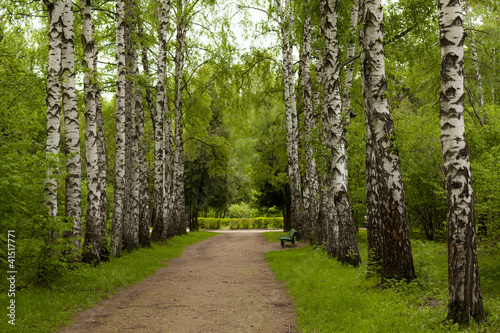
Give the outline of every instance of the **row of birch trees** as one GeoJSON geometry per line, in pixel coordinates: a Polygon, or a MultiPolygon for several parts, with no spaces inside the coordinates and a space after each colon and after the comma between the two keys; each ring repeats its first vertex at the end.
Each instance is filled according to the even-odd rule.
{"type": "MultiPolygon", "coordinates": [[[[395,140],[395,131],[387,99],[387,81],[385,73],[384,45],[389,39],[384,35],[383,6],[381,0],[353,0],[346,57],[342,59],[338,39],[339,0],[304,1],[300,5],[290,0],[275,0],[275,9],[266,12],[278,25],[281,37],[283,85],[286,114],[286,135],[293,227],[325,243],[328,252],[342,262],[358,267],[360,259],[351,207],[348,195],[348,164],[345,135],[352,112],[350,108],[350,91],[353,79],[353,61],[359,57],[366,130],[366,219],[368,230],[369,264],[381,274],[383,280],[394,279],[410,281],[416,278],[413,263],[401,165],[395,140]],[[293,51],[295,34],[293,29],[297,9],[302,12],[302,40],[297,42],[300,46],[299,85],[296,84],[293,51]],[[303,113],[303,145],[306,163],[302,174],[299,165],[299,113],[303,113]],[[321,129],[322,152],[314,153],[318,146],[314,144],[311,134],[318,125],[321,129]],[[317,48],[311,50],[314,29],[317,48]],[[297,106],[297,94],[301,97],[301,111],[297,106]],[[313,12],[317,16],[315,28],[312,23],[313,12]],[[344,76],[342,92],[341,78],[342,72],[344,76]],[[313,70],[315,80],[310,79],[313,70]]],[[[459,1],[438,0],[439,23],[441,51],[441,92],[440,101],[441,137],[447,204],[447,219],[449,258],[449,296],[448,319],[457,322],[467,322],[471,317],[479,321],[484,318],[476,249],[474,210],[470,164],[464,132],[464,45],[463,10],[459,1]]],[[[410,29],[390,41],[404,36],[410,29]]]]}
{"type": "MultiPolygon", "coordinates": [[[[66,233],[78,251],[84,238],[81,260],[97,265],[108,253],[119,258],[123,249],[127,251],[186,232],[186,214],[184,188],[184,115],[183,94],[189,81],[185,71],[186,37],[200,0],[155,1],[158,40],[153,45],[148,41],[144,5],[133,0],[117,0],[114,12],[107,10],[115,22],[116,90],[116,135],[112,221],[109,236],[107,224],[107,156],[98,72],[100,62],[93,18],[98,9],[88,0],[74,4],[68,0],[43,1],[49,17],[49,42],[47,84],[47,158],[52,161],[45,183],[45,204],[52,218],[57,218],[57,159],[63,130],[67,159],[65,175],[65,218],[72,226],[66,233]],[[74,13],[80,13],[85,114],[85,166],[88,192],[85,230],[82,234],[82,170],[80,152],[80,127],[76,97],[74,13]],[[148,111],[152,120],[154,135],[154,182],[151,202],[148,185],[147,148],[145,144],[145,120],[148,111]],[[150,69],[150,55],[155,54],[157,68],[150,69]],[[109,247],[103,242],[108,236],[111,240],[109,247]]],[[[415,279],[401,167],[387,96],[384,51],[385,45],[404,35],[388,38],[384,34],[383,6],[380,0],[354,0],[351,7],[348,41],[341,46],[338,29],[340,0],[271,0],[264,9],[241,4],[240,8],[264,11],[277,28],[281,50],[289,185],[293,227],[326,245],[327,251],[341,262],[356,266],[360,264],[355,225],[348,193],[348,165],[346,135],[350,120],[355,115],[350,106],[352,81],[356,75],[361,76],[366,136],[366,212],[370,265],[379,272],[384,280],[395,279],[409,281],[415,279]],[[299,45],[300,61],[298,67],[294,61],[295,45],[299,45]],[[355,74],[353,64],[359,58],[361,71],[355,74]],[[306,158],[302,171],[300,163],[302,147],[306,158]],[[301,22],[298,34],[295,21],[299,17],[301,22]]],[[[463,15],[460,1],[440,0],[438,5],[441,53],[441,83],[440,112],[444,170],[446,180],[450,299],[448,319],[458,322],[484,318],[476,253],[474,213],[470,165],[464,134],[464,104],[463,15]]],[[[57,235],[55,230],[50,236],[54,242],[57,235]]]]}
{"type": "MultiPolygon", "coordinates": [[[[88,193],[85,232],[83,236],[81,223],[82,211],[81,184],[80,129],[75,88],[75,63],[74,4],[67,0],[48,1],[44,2],[49,18],[49,48],[47,86],[47,158],[56,160],[60,150],[61,122],[60,118],[64,116],[64,133],[66,153],[71,157],[67,159],[65,186],[65,217],[71,225],[70,231],[66,231],[66,236],[73,239],[74,249],[80,250],[80,238],[84,238],[82,253],[82,261],[97,265],[105,255],[120,257],[122,250],[130,251],[141,246],[149,246],[151,240],[160,241],[172,236],[186,233],[184,198],[183,110],[182,95],[185,83],[183,70],[186,38],[189,17],[193,5],[187,0],[179,0],[172,4],[168,0],[158,2],[159,14],[159,34],[157,80],[154,88],[149,67],[149,45],[145,43],[143,21],[138,4],[134,1],[117,1],[114,13],[116,29],[116,137],[115,166],[111,234],[107,234],[107,199],[106,149],[102,108],[97,66],[99,62],[96,42],[93,16],[95,11],[90,0],[80,1],[81,27],[83,81],[85,112],[85,155],[88,193]],[[149,109],[154,129],[154,204],[150,206],[144,133],[145,110],[149,109]],[[173,90],[169,95],[167,63],[174,63],[173,90]],[[168,44],[175,45],[174,56],[170,58],[168,44]],[[108,247],[104,240],[109,236],[111,241],[108,247]],[[150,236],[151,216],[153,229],[150,236]],[[174,34],[176,43],[170,42],[174,34]],[[174,96],[173,104],[168,98],[174,96]]],[[[57,218],[57,184],[54,176],[58,171],[55,166],[49,168],[45,184],[45,204],[53,218],[57,218]]]]}

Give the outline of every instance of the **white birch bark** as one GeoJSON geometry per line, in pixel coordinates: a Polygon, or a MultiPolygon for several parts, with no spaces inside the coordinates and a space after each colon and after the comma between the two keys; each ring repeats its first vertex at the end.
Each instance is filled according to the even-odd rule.
{"type": "MultiPolygon", "coordinates": [[[[342,115],[345,127],[347,128],[349,126],[351,111],[351,99],[350,97],[353,80],[354,67],[354,63],[352,60],[345,68],[345,76],[343,93],[342,108],[342,115]]],[[[352,5],[350,22],[349,31],[349,42],[347,52],[347,59],[351,59],[355,56],[356,46],[356,27],[358,22],[359,2],[361,0],[353,0],[353,5],[352,5]]]]}
{"type": "Polygon", "coordinates": [[[100,207],[100,215],[99,213],[100,222],[101,238],[104,239],[107,234],[107,173],[106,148],[104,132],[104,121],[102,111],[101,97],[100,93],[100,89],[97,83],[96,83],[94,88],[96,93],[96,108],[97,122],[98,144],[97,148],[98,152],[99,176],[100,207]]]}
{"type": "Polygon", "coordinates": [[[360,264],[360,259],[356,236],[356,230],[352,216],[350,202],[348,197],[347,188],[348,177],[347,170],[347,156],[344,139],[344,130],[342,118],[342,109],[340,85],[340,56],[337,31],[337,0],[327,0],[325,8],[325,33],[324,76],[325,74],[323,107],[328,122],[326,128],[330,138],[329,142],[332,153],[331,178],[332,176],[334,202],[337,214],[337,219],[339,227],[339,247],[336,255],[339,261],[356,266],[360,264]]]}
{"type": "Polygon", "coordinates": [[[157,97],[157,103],[154,116],[154,139],[155,159],[154,163],[155,177],[153,197],[154,201],[154,212],[153,229],[151,237],[151,241],[159,241],[167,238],[167,231],[165,227],[164,214],[164,178],[165,174],[164,133],[164,118],[166,106],[168,103],[167,94],[167,90],[165,82],[166,72],[166,63],[168,36],[168,24],[170,8],[170,1],[164,0],[160,2],[160,10],[159,19],[160,23],[159,30],[159,47],[158,62],[157,97]]]}
{"type": "Polygon", "coordinates": [[[288,172],[291,192],[292,210],[292,224],[295,229],[302,230],[304,225],[304,215],[299,164],[298,147],[298,121],[296,103],[292,52],[293,48],[292,25],[293,27],[293,8],[290,2],[286,1],[282,4],[281,0],[276,0],[277,9],[281,20],[280,25],[282,41],[283,71],[284,93],[285,104],[287,143],[288,167],[288,172]]]}
{"type": "Polygon", "coordinates": [[[116,5],[116,47],[117,69],[116,108],[116,137],[115,170],[115,182],[112,227],[112,252],[115,257],[121,256],[122,242],[122,235],[124,212],[125,168],[125,85],[126,81],[125,62],[124,20],[125,14],[125,0],[117,0],[116,5]]]}
{"type": "Polygon", "coordinates": [[[88,263],[99,264],[100,260],[101,246],[101,222],[100,215],[101,211],[100,200],[100,188],[98,150],[97,115],[95,75],[94,58],[96,54],[96,45],[93,35],[93,30],[92,7],[91,0],[81,0],[82,31],[83,65],[84,73],[85,117],[86,130],[85,132],[86,154],[87,185],[88,191],[85,236],[83,257],[83,261],[88,263]]]}
{"type": "Polygon", "coordinates": [[[61,69],[61,80],[65,136],[65,152],[69,157],[66,164],[66,170],[67,174],[66,181],[66,216],[72,225],[72,230],[69,236],[74,238],[73,243],[76,249],[80,249],[80,239],[82,235],[81,224],[81,167],[79,121],[76,96],[75,81],[74,46],[74,20],[71,0],[65,0],[64,12],[62,23],[62,33],[63,41],[62,46],[61,69]]]}
{"type": "Polygon", "coordinates": [[[457,323],[467,323],[471,317],[478,321],[483,320],[485,316],[480,289],[480,280],[476,249],[474,212],[472,180],[468,150],[465,138],[464,115],[464,51],[463,47],[465,36],[463,28],[463,15],[461,6],[459,1],[449,0],[438,0],[441,54],[441,83],[440,106],[441,142],[442,143],[447,204],[449,301],[447,319],[457,323]]]}
{"type": "Polygon", "coordinates": [[[304,233],[309,234],[313,231],[317,223],[319,211],[319,184],[316,160],[314,156],[314,151],[312,142],[311,133],[316,125],[316,116],[314,112],[312,100],[311,61],[311,20],[309,6],[309,0],[305,0],[306,16],[303,28],[302,77],[304,112],[304,133],[305,143],[306,169],[304,183],[303,199],[304,207],[307,217],[304,223],[304,233]]]}
{"type": "Polygon", "coordinates": [[[133,69],[135,44],[132,40],[133,23],[134,19],[132,14],[133,8],[132,0],[125,0],[125,23],[124,36],[126,55],[126,75],[127,79],[125,85],[125,180],[124,203],[124,213],[122,235],[123,250],[124,249],[130,252],[135,248],[134,239],[134,231],[136,222],[135,217],[135,212],[137,208],[137,202],[134,194],[137,188],[137,184],[134,178],[134,159],[135,127],[133,123],[134,85],[133,79],[134,73],[133,69]]]}
{"type": "Polygon", "coordinates": [[[57,213],[57,182],[54,175],[57,173],[56,163],[60,147],[60,115],[61,111],[60,96],[60,87],[59,76],[61,65],[62,39],[62,27],[61,23],[64,10],[64,2],[61,0],[54,0],[54,2],[45,1],[50,20],[49,33],[49,49],[46,94],[46,105],[47,109],[46,116],[47,121],[46,156],[49,161],[47,173],[47,177],[44,182],[45,200],[44,204],[48,211],[48,215],[55,220],[57,213]]]}
{"type": "Polygon", "coordinates": [[[183,138],[183,102],[182,98],[183,86],[184,57],[185,49],[187,23],[185,10],[188,4],[188,0],[177,0],[177,9],[179,13],[179,19],[177,27],[177,41],[175,57],[175,97],[174,101],[175,123],[175,145],[174,158],[173,185],[172,200],[174,201],[173,216],[173,235],[178,235],[186,233],[186,215],[184,193],[184,161],[183,138]]]}
{"type": "Polygon", "coordinates": [[[389,113],[389,109],[386,97],[387,83],[385,76],[385,64],[383,44],[383,9],[381,0],[365,0],[362,13],[363,31],[363,50],[361,56],[361,60],[363,75],[364,101],[366,109],[365,114],[370,127],[370,133],[377,164],[380,216],[384,231],[384,253],[381,271],[383,279],[395,278],[410,281],[415,278],[406,210],[404,192],[399,157],[395,143],[393,122],[389,113]]]}
{"type": "MultiPolygon", "coordinates": [[[[139,244],[144,247],[150,247],[150,218],[149,195],[147,172],[147,165],[146,154],[147,150],[144,135],[144,107],[138,107],[139,112],[136,112],[136,131],[138,136],[139,152],[139,179],[140,187],[139,192],[140,201],[139,222],[139,244]]],[[[151,110],[155,108],[152,93],[149,87],[150,77],[150,73],[146,47],[142,41],[141,46],[142,63],[144,72],[148,86],[146,88],[146,99],[148,106],[151,110]]],[[[138,37],[141,42],[143,39],[143,30],[142,25],[138,25],[138,37]]],[[[142,103],[140,94],[137,98],[136,103],[142,103]]]]}

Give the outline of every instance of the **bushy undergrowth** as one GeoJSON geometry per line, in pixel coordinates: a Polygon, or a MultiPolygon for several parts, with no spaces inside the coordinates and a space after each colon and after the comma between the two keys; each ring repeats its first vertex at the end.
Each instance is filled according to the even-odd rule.
{"type": "Polygon", "coordinates": [[[258,217],[256,218],[226,218],[222,219],[218,218],[198,218],[199,226],[200,229],[214,229],[212,230],[221,229],[276,229],[283,228],[283,217],[258,217]]]}
{"type": "MultiPolygon", "coordinates": [[[[215,233],[203,232],[194,232],[187,235],[174,237],[163,243],[155,244],[150,248],[141,249],[130,253],[126,253],[119,259],[111,258],[110,262],[104,262],[97,266],[83,265],[76,269],[65,274],[55,281],[50,288],[32,287],[17,291],[15,296],[16,304],[16,317],[15,326],[8,325],[6,318],[0,322],[0,332],[24,333],[31,332],[52,332],[62,325],[68,324],[71,315],[80,310],[95,305],[100,299],[108,297],[119,288],[130,285],[143,279],[152,274],[162,267],[167,266],[168,260],[179,256],[183,253],[185,247],[216,235],[215,233]]],[[[9,300],[6,293],[1,293],[0,298],[0,304],[6,305],[9,300]]]]}
{"type": "MultiPolygon", "coordinates": [[[[279,280],[285,282],[297,306],[298,327],[301,332],[487,332],[500,332],[500,266],[500,251],[490,253],[480,250],[480,266],[482,281],[482,291],[487,320],[482,324],[471,323],[470,327],[460,328],[445,322],[448,292],[447,285],[447,257],[446,244],[418,240],[412,242],[414,262],[418,278],[410,284],[390,280],[383,289],[379,277],[368,277],[366,265],[366,231],[360,230],[358,237],[359,245],[363,260],[362,266],[357,269],[343,265],[327,255],[323,249],[309,246],[298,249],[271,252],[267,254],[267,259],[279,280]]],[[[278,243],[280,232],[265,232],[265,238],[278,243]]]]}

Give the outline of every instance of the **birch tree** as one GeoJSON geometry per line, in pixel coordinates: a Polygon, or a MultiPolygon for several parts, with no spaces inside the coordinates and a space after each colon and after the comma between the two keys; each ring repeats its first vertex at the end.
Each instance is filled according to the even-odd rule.
{"type": "Polygon", "coordinates": [[[352,216],[350,203],[347,191],[347,157],[344,140],[344,130],[342,116],[342,107],[340,85],[340,54],[338,42],[337,27],[337,12],[338,0],[327,0],[325,8],[325,24],[324,28],[325,36],[324,70],[324,87],[323,112],[326,116],[325,118],[328,122],[325,127],[329,136],[328,144],[332,154],[331,174],[333,185],[333,194],[339,228],[339,246],[336,255],[340,261],[356,266],[360,264],[360,259],[356,236],[356,230],[352,216]]]}
{"type": "Polygon", "coordinates": [[[483,320],[485,316],[480,288],[480,280],[476,249],[474,211],[472,181],[468,149],[465,138],[464,127],[464,54],[463,45],[465,37],[463,26],[463,15],[460,2],[451,0],[438,0],[441,54],[441,83],[440,106],[441,142],[443,153],[446,197],[447,201],[448,257],[448,273],[449,293],[448,314],[447,319],[457,323],[467,323],[471,317],[478,321],[483,320]]]}
{"type": "Polygon", "coordinates": [[[164,193],[165,189],[164,178],[165,171],[164,148],[164,117],[168,102],[165,80],[166,74],[166,63],[168,36],[168,24],[170,8],[170,0],[164,0],[159,3],[160,7],[159,20],[159,46],[158,63],[157,86],[156,85],[157,101],[156,108],[150,110],[153,112],[154,138],[154,152],[155,156],[154,165],[154,188],[153,192],[154,208],[154,213],[153,228],[150,240],[157,241],[165,239],[167,235],[166,225],[164,219],[164,193]]]}
{"type": "Polygon", "coordinates": [[[285,0],[282,4],[282,0],[276,0],[282,43],[282,61],[284,92],[287,136],[288,169],[292,206],[293,228],[302,230],[304,223],[304,214],[299,163],[298,144],[299,137],[298,130],[298,120],[296,102],[293,63],[293,36],[292,32],[293,20],[293,5],[290,0],[285,0]]]}
{"type": "Polygon", "coordinates": [[[125,86],[126,82],[125,59],[125,38],[124,34],[125,30],[124,22],[125,12],[125,0],[117,0],[116,5],[116,47],[117,69],[116,98],[116,137],[115,170],[115,184],[113,210],[112,233],[112,249],[113,255],[117,257],[121,256],[122,240],[122,230],[124,214],[125,182],[125,86]]]}
{"type": "Polygon", "coordinates": [[[81,164],[80,149],[79,122],[76,95],[75,80],[74,47],[74,19],[71,0],[65,0],[64,5],[64,12],[62,22],[62,46],[61,69],[61,79],[62,97],[64,118],[65,140],[65,153],[69,156],[66,163],[66,199],[65,214],[72,224],[72,230],[68,236],[75,238],[73,242],[76,249],[80,249],[80,237],[82,236],[81,223],[81,164]]]}
{"type": "Polygon", "coordinates": [[[92,7],[91,0],[81,0],[82,30],[83,65],[84,71],[85,120],[86,128],[85,134],[86,152],[87,186],[88,192],[86,222],[83,259],[84,262],[98,264],[100,261],[101,245],[101,230],[102,224],[100,216],[101,212],[101,207],[100,202],[101,196],[100,192],[101,188],[99,171],[99,155],[98,150],[99,142],[97,123],[97,94],[95,80],[95,66],[94,58],[97,52],[97,48],[93,35],[94,29],[92,15],[92,7]]]}
{"type": "MultiPolygon", "coordinates": [[[[62,27],[61,23],[64,10],[64,2],[61,0],[55,0],[51,3],[49,0],[44,0],[49,16],[49,48],[47,78],[46,89],[47,94],[46,99],[47,111],[46,115],[47,123],[46,154],[49,161],[57,161],[57,157],[60,147],[60,114],[61,110],[60,97],[60,89],[59,74],[61,69],[62,43],[62,27]]],[[[45,205],[48,210],[48,215],[55,220],[57,213],[57,182],[54,176],[58,169],[54,168],[55,163],[49,163],[49,167],[45,181],[44,187],[45,191],[45,205]]]]}
{"type": "Polygon", "coordinates": [[[183,137],[183,102],[182,98],[183,88],[184,63],[187,25],[187,17],[189,0],[177,0],[177,14],[178,12],[176,39],[175,66],[175,97],[174,102],[175,124],[175,143],[172,191],[171,195],[174,205],[172,213],[173,217],[173,230],[168,235],[178,235],[186,232],[186,217],[184,193],[184,160],[183,137]]]}
{"type": "Polygon", "coordinates": [[[383,228],[383,258],[381,270],[382,278],[387,279],[395,278],[410,281],[415,278],[409,233],[400,163],[394,135],[394,127],[387,101],[387,82],[385,76],[385,65],[383,39],[383,7],[380,0],[365,0],[363,4],[362,18],[363,30],[361,61],[363,76],[363,82],[365,113],[370,130],[369,134],[377,166],[378,180],[377,178],[379,199],[378,207],[383,228]]]}
{"type": "Polygon", "coordinates": [[[319,207],[318,198],[319,200],[319,184],[316,160],[314,156],[311,134],[316,125],[316,116],[314,112],[312,101],[311,60],[311,2],[307,0],[304,3],[305,18],[303,23],[302,68],[302,76],[304,115],[304,135],[305,143],[306,167],[304,182],[304,190],[303,194],[304,210],[307,215],[304,225],[304,231],[307,235],[313,231],[318,219],[319,207]]]}

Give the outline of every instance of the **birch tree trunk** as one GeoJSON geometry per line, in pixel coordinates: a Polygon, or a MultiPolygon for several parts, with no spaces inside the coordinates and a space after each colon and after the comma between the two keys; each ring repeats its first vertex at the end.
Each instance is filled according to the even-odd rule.
{"type": "Polygon", "coordinates": [[[400,163],[394,136],[394,127],[386,98],[387,84],[385,77],[385,63],[383,45],[383,9],[381,0],[365,0],[362,17],[363,23],[363,51],[361,57],[364,85],[365,112],[370,128],[370,132],[377,164],[380,218],[383,225],[384,235],[384,250],[381,271],[383,279],[403,279],[411,282],[415,277],[409,233],[400,163]]]}
{"type": "Polygon", "coordinates": [[[327,0],[325,8],[325,26],[324,30],[326,39],[325,43],[324,74],[325,74],[323,107],[327,116],[328,123],[326,128],[330,138],[329,142],[332,153],[332,163],[331,167],[333,187],[334,202],[336,209],[339,228],[339,247],[336,255],[339,261],[350,264],[357,267],[361,261],[358,248],[356,234],[356,230],[352,216],[350,202],[348,197],[347,188],[348,175],[347,174],[347,157],[344,140],[344,130],[342,118],[342,110],[340,84],[340,55],[338,43],[337,28],[337,10],[338,0],[327,0]]]}
{"type": "Polygon", "coordinates": [[[158,65],[157,94],[157,105],[153,116],[154,134],[154,140],[155,158],[154,163],[155,177],[153,197],[154,201],[154,211],[153,230],[151,236],[151,241],[157,241],[164,240],[167,236],[167,231],[165,227],[164,214],[164,176],[165,172],[164,149],[164,117],[166,106],[168,102],[165,82],[166,70],[166,63],[168,36],[168,23],[170,7],[170,0],[162,0],[160,5],[161,7],[159,17],[160,24],[159,29],[159,36],[160,40],[159,44],[158,65]]]}
{"type": "Polygon", "coordinates": [[[313,109],[312,98],[311,63],[311,33],[310,0],[305,0],[306,17],[304,22],[303,31],[302,76],[304,115],[304,130],[305,144],[306,166],[303,197],[304,209],[306,213],[307,217],[304,224],[304,234],[309,234],[314,230],[317,223],[319,211],[319,184],[317,168],[312,142],[311,133],[316,125],[316,117],[313,109]]]}
{"type": "Polygon", "coordinates": [[[284,91],[286,122],[288,166],[288,173],[289,177],[292,206],[293,227],[298,230],[302,230],[304,226],[304,216],[302,195],[298,151],[298,122],[295,93],[294,75],[292,54],[293,48],[292,34],[293,18],[293,8],[291,3],[286,0],[282,6],[281,0],[276,0],[280,20],[282,40],[283,72],[284,91]]]}
{"type": "Polygon", "coordinates": [[[93,35],[93,30],[92,7],[91,0],[81,0],[82,30],[82,37],[83,59],[85,106],[85,116],[86,130],[85,134],[86,152],[87,185],[88,191],[86,223],[84,244],[83,261],[87,263],[92,263],[96,265],[100,263],[101,243],[101,221],[100,216],[101,210],[100,201],[101,197],[100,190],[98,144],[97,121],[96,92],[94,58],[96,54],[96,45],[93,35]]]}
{"type": "MultiPolygon", "coordinates": [[[[96,96],[96,105],[97,127],[98,140],[97,144],[99,171],[99,182],[100,204],[100,211],[99,215],[100,221],[101,239],[103,240],[107,235],[107,172],[106,149],[104,131],[104,123],[100,93],[100,89],[96,81],[94,89],[96,96]]],[[[101,260],[103,254],[108,255],[110,253],[103,253],[109,250],[102,247],[101,250],[101,260]]],[[[96,68],[97,60],[97,54],[94,63],[95,63],[94,68],[96,68]]]]}
{"type": "Polygon", "coordinates": [[[125,47],[124,34],[125,30],[124,21],[125,11],[124,13],[125,4],[124,0],[117,0],[116,5],[116,46],[117,68],[116,107],[116,142],[115,165],[115,184],[113,210],[112,233],[112,252],[115,257],[121,257],[123,220],[124,216],[125,180],[125,86],[126,82],[125,61],[125,47]]]}
{"type": "MultiPolygon", "coordinates": [[[[365,116],[366,144],[365,171],[366,193],[366,213],[365,220],[367,224],[368,260],[369,270],[375,273],[380,273],[383,255],[383,247],[384,241],[383,226],[380,215],[378,183],[379,179],[377,168],[377,164],[369,119],[370,105],[369,101],[370,93],[366,85],[365,70],[361,70],[363,97],[365,116]]],[[[360,0],[359,13],[361,13],[361,22],[363,18],[365,0],[360,0]]],[[[359,41],[363,49],[364,33],[363,28],[359,30],[359,41]]]]}
{"type": "MultiPolygon", "coordinates": [[[[349,125],[351,113],[351,99],[350,97],[353,80],[354,64],[352,60],[345,68],[345,75],[342,105],[342,115],[344,123],[347,128],[349,125]]],[[[351,59],[355,56],[356,46],[356,27],[358,22],[359,2],[361,0],[353,0],[350,22],[349,31],[349,43],[347,51],[347,59],[351,59]]]]}
{"type": "MultiPolygon", "coordinates": [[[[47,78],[46,91],[46,103],[47,111],[46,115],[47,123],[46,154],[47,158],[50,162],[47,172],[47,177],[44,182],[45,200],[44,204],[48,211],[48,215],[55,221],[57,214],[57,182],[54,175],[57,173],[56,163],[60,148],[60,115],[61,111],[60,96],[60,88],[59,75],[61,67],[62,39],[62,27],[61,23],[64,10],[64,2],[61,0],[55,0],[51,3],[47,0],[45,2],[49,16],[50,23],[49,32],[49,48],[47,78]]],[[[55,236],[51,234],[51,239],[55,236]]]]}
{"type": "MultiPolygon", "coordinates": [[[[328,122],[326,113],[323,107],[322,94],[325,79],[324,66],[324,47],[321,47],[316,57],[316,76],[314,100],[316,102],[321,121],[321,125],[322,141],[324,145],[321,158],[319,162],[318,177],[320,182],[319,187],[319,193],[320,197],[319,204],[318,223],[317,230],[319,234],[318,241],[320,243],[326,242],[327,252],[334,253],[338,247],[338,225],[336,224],[333,200],[331,178],[329,173],[331,160],[331,152],[328,148],[329,136],[326,132],[326,126],[328,122]],[[331,233],[331,237],[329,237],[328,230],[329,226],[334,227],[334,232],[331,233]]],[[[319,0],[319,13],[321,34],[320,39],[325,40],[325,12],[326,0],[319,0]]]]}
{"type": "Polygon", "coordinates": [[[135,175],[134,155],[137,151],[135,147],[136,140],[135,136],[135,127],[133,123],[134,111],[133,109],[134,105],[134,57],[137,58],[135,44],[132,40],[132,35],[134,28],[134,7],[133,0],[126,0],[125,5],[125,33],[124,35],[126,55],[126,75],[128,78],[125,85],[125,158],[125,175],[124,214],[122,236],[123,248],[130,252],[136,247],[134,239],[135,226],[139,222],[135,220],[138,207],[137,196],[138,198],[138,183],[136,182],[135,175]]]}
{"type": "MultiPolygon", "coordinates": [[[[150,214],[148,182],[147,175],[146,145],[144,135],[144,107],[136,106],[136,130],[138,138],[139,177],[139,182],[140,186],[139,191],[139,200],[140,204],[139,217],[139,244],[144,247],[150,247],[150,222],[149,218],[150,214]]],[[[149,88],[150,76],[149,64],[145,45],[141,42],[141,55],[143,68],[147,83],[146,92],[146,99],[148,106],[151,110],[155,109],[151,89],[149,88]]],[[[143,41],[143,30],[142,25],[138,24],[138,36],[140,41],[143,41]]],[[[136,98],[136,103],[142,103],[141,97],[139,94],[136,98]]]]}
{"type": "Polygon", "coordinates": [[[189,0],[178,0],[177,4],[179,15],[179,19],[177,27],[177,40],[175,58],[175,98],[174,102],[175,114],[175,145],[174,160],[173,183],[173,189],[172,198],[175,204],[173,214],[173,235],[178,235],[186,233],[186,215],[184,193],[184,161],[183,138],[183,103],[182,99],[183,85],[183,77],[184,59],[186,32],[187,24],[185,11],[189,0]]]}
{"type": "Polygon", "coordinates": [[[465,138],[464,119],[464,69],[463,44],[465,37],[463,26],[463,18],[462,9],[459,1],[447,0],[438,0],[441,54],[441,83],[440,106],[441,141],[443,152],[445,187],[447,195],[448,262],[449,301],[447,319],[457,323],[467,323],[471,317],[478,321],[482,321],[485,317],[480,289],[480,280],[476,249],[473,195],[471,172],[467,146],[465,138]]]}
{"type": "Polygon", "coordinates": [[[67,236],[74,237],[73,243],[76,249],[80,249],[80,239],[82,235],[81,224],[81,161],[80,150],[79,121],[76,97],[75,82],[74,45],[74,32],[73,28],[74,20],[71,0],[66,0],[65,3],[62,24],[62,39],[61,80],[65,136],[65,151],[69,157],[66,164],[66,170],[67,174],[66,181],[66,216],[72,224],[72,232],[67,236]]]}

